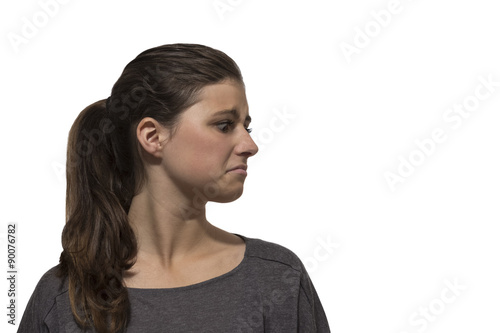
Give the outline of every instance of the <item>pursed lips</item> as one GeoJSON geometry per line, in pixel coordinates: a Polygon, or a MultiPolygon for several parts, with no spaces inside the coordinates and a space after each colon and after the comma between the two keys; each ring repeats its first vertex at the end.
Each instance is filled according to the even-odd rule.
{"type": "Polygon", "coordinates": [[[228,172],[229,172],[233,171],[239,173],[244,174],[248,173],[246,172],[247,168],[247,165],[243,164],[239,165],[238,165],[228,170],[228,172]]]}

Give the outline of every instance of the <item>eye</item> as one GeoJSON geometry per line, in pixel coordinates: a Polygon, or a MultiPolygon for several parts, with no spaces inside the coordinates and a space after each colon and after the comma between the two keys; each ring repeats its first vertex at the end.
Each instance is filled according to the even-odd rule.
{"type": "Polygon", "coordinates": [[[227,133],[229,129],[229,125],[230,126],[234,124],[234,121],[228,120],[227,121],[221,122],[217,124],[217,126],[223,133],[227,133]]]}
{"type": "MultiPolygon", "coordinates": [[[[234,121],[230,120],[226,120],[226,121],[221,122],[217,124],[217,126],[221,132],[226,133],[229,131],[229,127],[233,125],[234,125],[234,121]]],[[[253,132],[252,131],[252,128],[245,128],[245,130],[249,133],[253,132]]]]}

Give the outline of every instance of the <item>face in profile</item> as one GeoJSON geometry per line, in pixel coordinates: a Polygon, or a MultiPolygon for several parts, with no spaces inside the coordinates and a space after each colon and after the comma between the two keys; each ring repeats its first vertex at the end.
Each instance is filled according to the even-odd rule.
{"type": "Polygon", "coordinates": [[[174,135],[166,142],[162,157],[163,169],[168,177],[184,192],[192,195],[194,189],[202,193],[208,201],[223,202],[230,202],[240,197],[243,191],[243,185],[247,175],[243,169],[229,171],[234,168],[241,166],[246,167],[248,158],[257,153],[258,147],[250,136],[248,128],[251,120],[244,87],[239,83],[232,81],[226,81],[204,87],[200,93],[198,102],[182,113],[174,135]]]}

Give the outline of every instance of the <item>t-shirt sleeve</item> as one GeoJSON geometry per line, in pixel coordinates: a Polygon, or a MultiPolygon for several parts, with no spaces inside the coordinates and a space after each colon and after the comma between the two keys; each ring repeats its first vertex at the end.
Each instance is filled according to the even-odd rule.
{"type": "Polygon", "coordinates": [[[331,333],[327,318],[318,295],[310,278],[304,266],[301,263],[302,270],[298,300],[298,332],[304,333],[308,332],[323,333],[331,333]]]}
{"type": "Polygon", "coordinates": [[[17,333],[49,333],[48,327],[44,324],[43,319],[43,312],[41,308],[38,304],[40,304],[38,294],[35,289],[35,291],[30,298],[23,315],[17,333]]]}
{"type": "Polygon", "coordinates": [[[53,328],[49,330],[46,320],[55,304],[55,296],[57,295],[58,287],[55,276],[53,274],[53,269],[43,275],[39,281],[29,300],[22,317],[17,333],[56,333],[53,328]]]}

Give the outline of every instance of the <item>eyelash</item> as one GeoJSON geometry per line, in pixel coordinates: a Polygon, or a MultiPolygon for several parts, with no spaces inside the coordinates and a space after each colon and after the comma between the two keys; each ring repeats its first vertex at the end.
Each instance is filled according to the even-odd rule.
{"type": "MultiPolygon", "coordinates": [[[[230,126],[234,125],[234,121],[228,120],[227,121],[221,122],[216,125],[218,126],[223,125],[230,126]]],[[[250,133],[252,132],[252,128],[246,128],[247,132],[250,133]]],[[[223,133],[227,133],[227,131],[222,129],[219,126],[219,128],[223,133]]]]}

